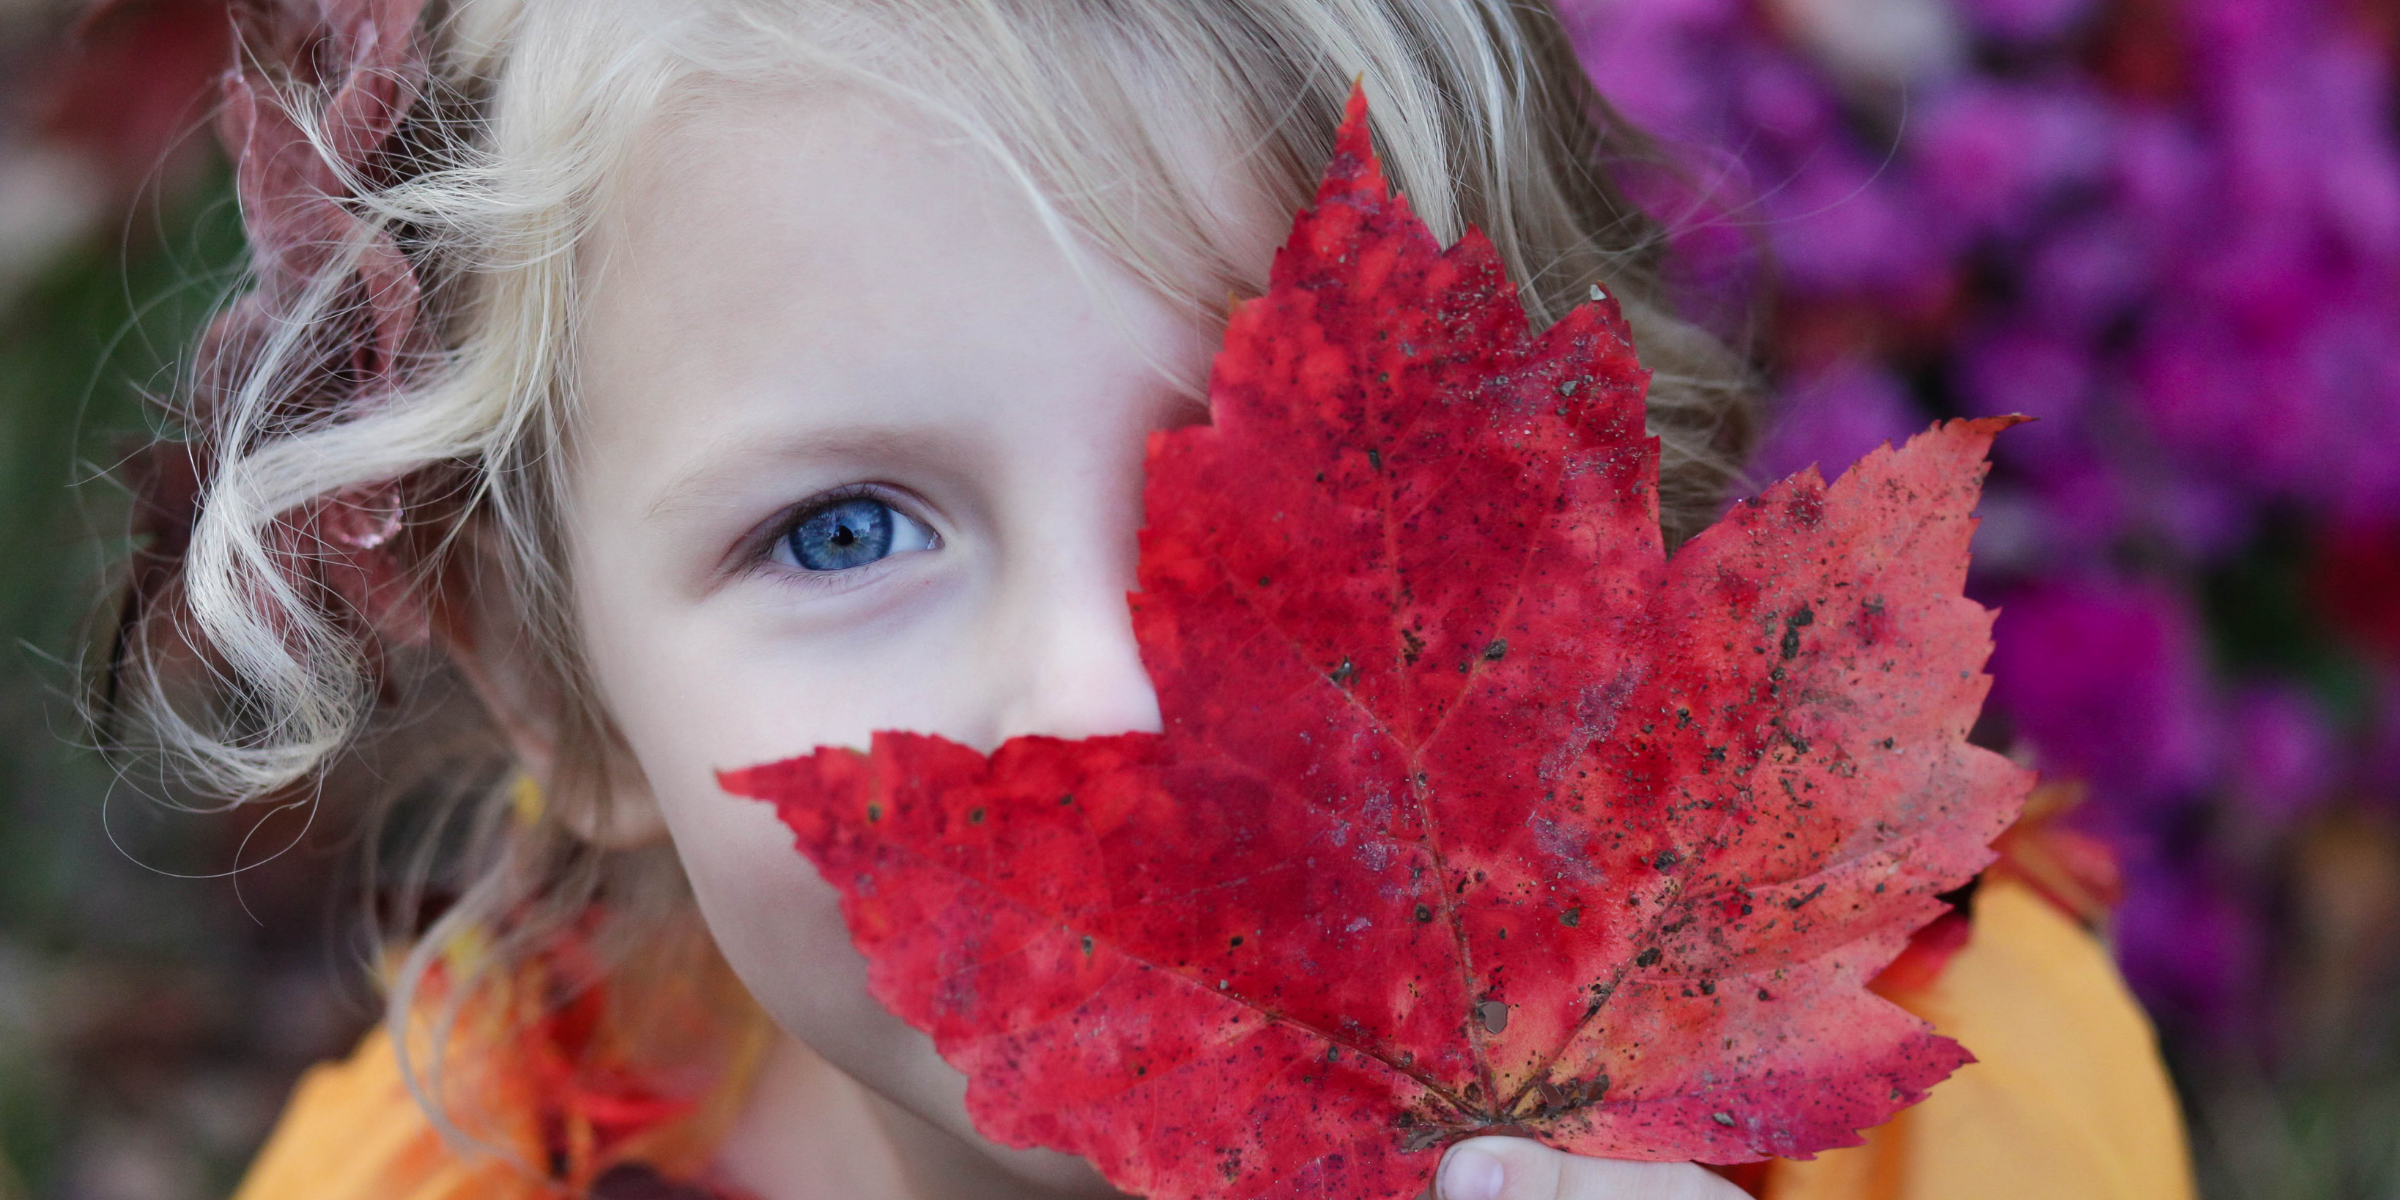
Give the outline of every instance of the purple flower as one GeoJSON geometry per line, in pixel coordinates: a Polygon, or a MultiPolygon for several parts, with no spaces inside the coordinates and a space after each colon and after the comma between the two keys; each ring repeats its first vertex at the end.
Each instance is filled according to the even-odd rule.
{"type": "Polygon", "coordinates": [[[1744,63],[1775,52],[1753,26],[1742,0],[1610,0],[1562,5],[1560,16],[1587,70],[1602,93],[1632,123],[1662,138],[1708,146],[1732,146],[1725,114],[1744,63]]]}
{"type": "Polygon", "coordinates": [[[1778,401],[1774,424],[1765,445],[1754,460],[1752,476],[1762,486],[1815,464],[1828,480],[1835,478],[1859,457],[1887,442],[1898,443],[1926,427],[1927,419],[1916,409],[1901,381],[1874,364],[1846,360],[1793,384],[1778,401]]]}
{"type": "Polygon", "coordinates": [[[1761,54],[1752,59],[1735,96],[1739,119],[1782,145],[1813,146],[1844,135],[1838,126],[1839,111],[1824,81],[1791,56],[1761,54]]]}
{"type": "Polygon", "coordinates": [[[2213,474],[2175,474],[2152,481],[2140,491],[2145,502],[2141,522],[2171,548],[2193,562],[2214,566],[2245,547],[2256,532],[2260,513],[2247,497],[2213,474]]]}
{"type": "Polygon", "coordinates": [[[2224,473],[2268,495],[2284,490],[2313,468],[2318,444],[2307,402],[2292,372],[2248,342],[2222,312],[2201,304],[2185,303],[2165,308],[2153,318],[2134,362],[2135,391],[2154,437],[2196,470],[2224,473]]]}
{"type": "Polygon", "coordinates": [[[1957,9],[1977,35],[1999,41],[2024,43],[2053,40],[2067,34],[2088,17],[2094,7],[2092,0],[1958,0],[1957,9]]]}
{"type": "Polygon", "coordinates": [[[1785,287],[1800,295],[1872,295],[1902,309],[1926,305],[1940,292],[1949,277],[1948,250],[1936,240],[1937,231],[1922,217],[1923,204],[1883,171],[1881,165],[1846,143],[1826,145],[1786,175],[1761,178],[1765,190],[1759,205],[1785,287]]]}
{"type": "Polygon", "coordinates": [[[2204,134],[2185,116],[2149,108],[2121,109],[2116,127],[2116,153],[2110,176],[2113,204],[2128,230],[2158,250],[2183,243],[2218,208],[2211,195],[2217,168],[2216,157],[2204,134]]]}
{"type": "Polygon", "coordinates": [[[2241,220],[2294,228],[2322,219],[2362,250],[2388,255],[2400,241],[2400,167],[2390,128],[2390,70],[2377,49],[2328,5],[2302,2],[2262,3],[2257,0],[2194,0],[2190,25],[2203,111],[2216,125],[2229,159],[2222,201],[2241,220]]]}
{"type": "Polygon", "coordinates": [[[1929,191],[1922,218],[1945,220],[1966,235],[2018,237],[2072,189],[2096,185],[2108,175],[2114,130],[2113,114],[2098,95],[2074,84],[2043,87],[1969,79],[1934,100],[1907,137],[1910,158],[1929,191]]]}
{"type": "Polygon", "coordinates": [[[2229,721],[2234,798],[2274,825],[2289,824],[2325,799],[2336,777],[2337,746],[2321,712],[2310,696],[2288,685],[2260,684],[2247,689],[2233,704],[2229,721]]]}
{"type": "Polygon", "coordinates": [[[2400,306],[2361,283],[2320,279],[2307,296],[2287,295],[2272,328],[2261,330],[2199,303],[2163,308],[2151,322],[2136,362],[2138,398],[2156,438],[2194,470],[2240,481],[2266,496],[2297,499],[2347,517],[2400,514],[2400,463],[2387,448],[2400,443],[2400,306]]]}
{"type": "Polygon", "coordinates": [[[2069,333],[2098,335],[2119,318],[2138,309],[2158,282],[2158,266],[2145,237],[2123,214],[2106,212],[2084,215],[2041,233],[2025,262],[2019,311],[2028,319],[2069,333]]]}
{"type": "Polygon", "coordinates": [[[2047,528],[2048,573],[2054,574],[2105,570],[2114,549],[2128,531],[2138,526],[2139,507],[2133,483],[2085,445],[2044,460],[2035,482],[2047,528]]]}
{"type": "Polygon", "coordinates": [[[2127,865],[2125,896],[2115,914],[2113,932],[2120,964],[2127,981],[2151,1012],[2171,1025],[2222,1041],[2246,1034],[2257,1011],[2264,952],[2257,910],[2216,883],[2204,862],[2164,860],[2152,853],[2135,856],[2127,865]]]}
{"type": "Polygon", "coordinates": [[[2007,596],[1996,630],[1993,699],[2035,747],[2044,770],[2089,781],[2096,805],[2133,817],[2181,806],[2205,786],[2213,768],[2211,702],[2191,617],[2179,596],[2153,585],[2116,580],[2040,583],[2007,596]]]}
{"type": "Polygon", "coordinates": [[[1974,415],[2022,414],[2038,418],[2033,424],[2014,429],[1996,443],[1996,452],[2010,461],[2022,461],[2035,466],[2060,464],[2082,456],[2083,423],[2097,368],[2090,350],[2069,338],[2037,328],[2022,326],[1984,330],[1966,339],[1953,364],[1953,381],[1967,412],[1974,415]]]}

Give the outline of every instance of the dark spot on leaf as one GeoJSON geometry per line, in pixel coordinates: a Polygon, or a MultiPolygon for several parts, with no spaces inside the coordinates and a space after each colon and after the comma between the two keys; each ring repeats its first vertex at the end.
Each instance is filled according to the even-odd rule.
{"type": "Polygon", "coordinates": [[[979,825],[985,820],[986,810],[981,806],[970,810],[968,817],[969,823],[979,825]]]}
{"type": "Polygon", "coordinates": [[[870,822],[879,822],[883,815],[883,809],[881,803],[870,803],[867,807],[867,817],[870,822]]]}
{"type": "Polygon", "coordinates": [[[1487,1000],[1476,1006],[1478,1018],[1488,1033],[1498,1034],[1504,1031],[1508,1022],[1509,1010],[1505,1003],[1494,1000],[1487,1000]]]}
{"type": "Polygon", "coordinates": [[[1428,905],[1421,903],[1415,906],[1415,918],[1421,923],[1430,923],[1433,916],[1432,911],[1428,905]]]}
{"type": "Polygon", "coordinates": [[[1693,722],[1689,708],[1678,708],[1676,712],[1678,729],[1689,728],[1693,722]]]}
{"type": "Polygon", "coordinates": [[[1356,675],[1356,669],[1349,657],[1344,657],[1336,668],[1328,674],[1328,678],[1339,687],[1346,688],[1349,683],[1356,675]]]}
{"type": "Polygon", "coordinates": [[[1656,870],[1663,871],[1670,869],[1680,861],[1680,856],[1676,851],[1670,848],[1659,852],[1654,859],[1652,864],[1656,870]]]}
{"type": "Polygon", "coordinates": [[[1827,885],[1821,882],[1814,889],[1802,896],[1788,902],[1787,907],[1792,910],[1796,911],[1825,892],[1827,885]]]}
{"type": "Polygon", "coordinates": [[[1238,947],[1243,944],[1245,939],[1242,935],[1233,935],[1230,939],[1230,947],[1238,947]]]}
{"type": "Polygon", "coordinates": [[[1643,968],[1648,968],[1658,963],[1662,957],[1662,951],[1656,946],[1644,950],[1635,958],[1635,966],[1643,968]]]}
{"type": "Polygon", "coordinates": [[[1561,915],[1561,924],[1570,927],[1575,927],[1579,925],[1582,910],[1580,906],[1574,906],[1565,910],[1561,915]]]}
{"type": "Polygon", "coordinates": [[[1402,629],[1401,634],[1404,644],[1404,662],[1412,666],[1423,652],[1426,643],[1413,629],[1402,629]]]}
{"type": "Polygon", "coordinates": [[[1507,643],[1505,639],[1495,639],[1487,645],[1482,654],[1484,661],[1499,662],[1507,652],[1507,643]]]}
{"type": "Polygon", "coordinates": [[[1371,466],[1375,470],[1380,472],[1382,468],[1382,459],[1378,449],[1369,449],[1366,453],[1371,466]]]}
{"type": "Polygon", "coordinates": [[[1093,955],[1095,947],[1094,939],[1089,935],[1084,935],[1081,939],[1081,947],[1082,951],[1087,957],[1093,955]]]}
{"type": "Polygon", "coordinates": [[[1715,984],[1713,980],[1704,980],[1699,984],[1699,988],[1702,995],[1713,995],[1715,992],[1715,984]]]}

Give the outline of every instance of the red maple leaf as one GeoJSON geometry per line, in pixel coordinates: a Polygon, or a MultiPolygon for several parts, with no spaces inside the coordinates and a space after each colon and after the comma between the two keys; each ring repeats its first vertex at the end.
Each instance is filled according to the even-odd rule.
{"type": "Polygon", "coordinates": [[[2027,790],[2028,774],[1963,740],[1985,693],[1991,614],[1961,594],[1985,449],[2006,420],[1955,422],[1865,458],[1829,488],[1811,470],[1773,487],[1667,558],[1657,522],[1657,444],[1643,432],[1645,382],[1616,304],[1600,295],[1536,337],[1490,243],[1473,232],[1445,253],[1382,179],[1356,96],[1326,179],[1275,261],[1269,294],[1236,309],[1212,378],[1213,425],[1152,436],[1134,625],[1165,717],[1163,734],[1011,739],[989,756],[935,736],[879,732],[868,754],[840,748],[724,775],[729,791],[771,800],[842,901],[876,995],[968,1076],[971,1117],[993,1139],[1083,1154],[1120,1187],[1153,1197],[1413,1194],[1447,1142],[1480,1132],[1522,1132],[1572,1152],[1731,1163],[1849,1144],[1971,1057],[1865,987],[1981,866],[2027,790]]]}

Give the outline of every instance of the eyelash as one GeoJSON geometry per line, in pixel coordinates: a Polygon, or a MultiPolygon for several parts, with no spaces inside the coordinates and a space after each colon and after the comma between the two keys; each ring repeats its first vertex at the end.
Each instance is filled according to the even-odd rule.
{"type": "Polygon", "coordinates": [[[871,498],[886,504],[933,529],[937,548],[942,541],[938,528],[921,514],[921,506],[910,502],[906,495],[886,486],[860,483],[842,485],[810,496],[786,509],[762,528],[740,554],[745,570],[769,572],[782,585],[817,590],[850,587],[884,563],[878,562],[850,570],[829,572],[788,569],[772,561],[776,548],[816,512],[851,499],[871,498]]]}

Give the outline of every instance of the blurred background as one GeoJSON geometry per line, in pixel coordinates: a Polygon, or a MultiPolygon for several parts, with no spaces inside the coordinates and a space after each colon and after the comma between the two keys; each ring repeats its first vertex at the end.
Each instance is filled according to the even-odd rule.
{"type": "MultiPolygon", "coordinates": [[[[2106,933],[2161,1031],[2191,1122],[2209,1200],[2400,1197],[2400,92],[2400,0],[1558,0],[1595,79],[1660,152],[1626,170],[1639,199],[1673,228],[1678,301],[1759,360],[1774,394],[1761,480],[1819,462],[1827,472],[1940,416],[2024,412],[2042,419],[2002,438],[1970,587],[2001,616],[1994,702],[1978,738],[2028,755],[2076,805],[2062,819],[2114,853],[2118,902],[2106,933]]],[[[124,526],[124,496],[104,478],[240,261],[240,229],[206,122],[226,44],[221,0],[0,0],[0,1199],[177,1200],[224,1194],[306,1063],[341,1051],[375,1015],[352,930],[351,828],[290,813],[186,813],[138,798],[77,745],[74,661],[124,526]]]]}
{"type": "Polygon", "coordinates": [[[227,172],[205,127],[228,48],[223,0],[0,0],[0,1200],[198,1200],[227,1194],[305,1065],[343,1050],[376,1015],[347,916],[358,893],[338,830],[282,815],[177,813],[118,785],[88,751],[74,714],[75,660],[126,526],[124,493],[101,476],[146,426],[142,394],[171,388],[179,355],[234,277],[242,245],[227,172]]]}

